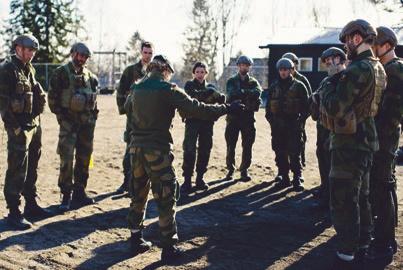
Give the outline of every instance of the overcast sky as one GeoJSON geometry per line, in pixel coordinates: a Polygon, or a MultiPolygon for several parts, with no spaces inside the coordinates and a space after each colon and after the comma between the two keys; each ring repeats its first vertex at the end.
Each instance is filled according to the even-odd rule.
{"type": "MultiPolygon", "coordinates": [[[[124,50],[131,35],[137,29],[144,38],[155,43],[156,47],[156,52],[165,54],[176,62],[182,61],[182,44],[184,40],[183,32],[191,20],[190,15],[192,0],[76,0],[77,5],[85,17],[84,24],[88,32],[88,42],[93,50],[108,50],[113,49],[124,50]]],[[[265,52],[258,48],[259,45],[264,45],[272,41],[276,41],[281,35],[283,28],[295,28],[296,34],[299,28],[309,28],[315,26],[312,11],[314,7],[319,11],[319,18],[320,26],[341,27],[349,21],[356,18],[364,18],[376,25],[380,24],[389,25],[395,24],[403,18],[403,10],[400,5],[398,11],[391,14],[378,10],[366,0],[244,0],[250,3],[248,20],[239,28],[238,37],[234,46],[233,54],[240,50],[251,56],[263,56],[265,52]]],[[[9,12],[9,0],[0,0],[0,18],[6,19],[9,12]]],[[[400,0],[389,0],[390,6],[399,7],[400,0]]],[[[287,37],[287,41],[292,41],[292,37],[287,37]]]]}

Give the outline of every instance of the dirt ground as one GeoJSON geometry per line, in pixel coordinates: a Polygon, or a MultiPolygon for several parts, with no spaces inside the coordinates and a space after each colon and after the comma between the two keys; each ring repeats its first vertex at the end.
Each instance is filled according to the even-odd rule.
{"type": "MultiPolygon", "coordinates": [[[[224,137],[225,120],[221,117],[215,125],[214,144],[206,178],[211,187],[207,192],[194,193],[186,198],[180,198],[177,209],[177,220],[181,247],[186,250],[184,257],[175,266],[162,266],[159,261],[161,252],[158,246],[158,217],[155,203],[151,199],[147,209],[145,237],[155,244],[149,252],[133,257],[128,250],[127,240],[129,233],[125,219],[129,202],[129,198],[116,198],[113,192],[122,182],[121,164],[125,145],[121,139],[126,120],[117,113],[114,96],[100,96],[99,101],[100,113],[95,134],[94,166],[91,170],[88,188],[89,194],[95,197],[97,204],[35,222],[33,228],[27,231],[13,231],[5,224],[4,219],[0,220],[0,269],[207,269],[327,269],[334,254],[334,231],[323,214],[314,209],[312,191],[320,183],[315,150],[316,133],[314,121],[308,120],[307,166],[304,172],[306,191],[296,193],[290,189],[278,191],[273,190],[273,181],[276,171],[273,152],[270,145],[270,130],[262,110],[256,114],[257,135],[253,150],[253,160],[250,172],[253,179],[250,183],[222,180],[226,174],[225,163],[226,147],[224,137]]],[[[61,199],[57,185],[59,161],[56,151],[58,128],[55,116],[47,110],[42,117],[43,135],[43,149],[39,167],[38,189],[41,205],[55,210],[61,199]]],[[[175,159],[174,163],[179,181],[183,181],[181,177],[182,152],[181,148],[184,132],[184,124],[176,117],[172,131],[175,144],[175,159]]],[[[0,189],[3,189],[6,166],[6,134],[1,130],[0,160],[0,189]]],[[[403,269],[403,253],[400,248],[392,264],[385,269],[403,269]]],[[[399,207],[403,210],[403,181],[399,181],[398,186],[400,196],[399,207]]],[[[0,194],[0,216],[6,215],[4,196],[0,194]]],[[[398,241],[403,244],[403,229],[402,220],[397,231],[398,241]]],[[[399,180],[403,177],[403,170],[400,166],[397,172],[399,180]]],[[[241,147],[238,142],[237,153],[238,165],[241,147]]],[[[398,217],[403,220],[402,210],[398,217]]]]}

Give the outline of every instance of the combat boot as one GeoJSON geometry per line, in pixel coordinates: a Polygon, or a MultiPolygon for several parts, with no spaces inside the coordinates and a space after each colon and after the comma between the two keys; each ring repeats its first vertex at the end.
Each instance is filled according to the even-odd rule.
{"type": "Polygon", "coordinates": [[[279,175],[280,179],[275,185],[275,188],[281,189],[286,188],[292,185],[291,184],[291,183],[288,175],[282,175],[284,176],[280,176],[279,175]]]}
{"type": "Polygon", "coordinates": [[[304,182],[303,178],[301,176],[295,175],[294,175],[292,183],[293,185],[294,190],[297,191],[303,191],[304,189],[304,187],[302,183],[304,182]]]}
{"type": "Polygon", "coordinates": [[[186,194],[190,193],[192,188],[191,182],[191,178],[190,176],[186,176],[185,178],[184,176],[184,183],[182,184],[180,189],[181,193],[186,194]]]}
{"type": "Polygon", "coordinates": [[[27,197],[29,198],[24,198],[26,199],[26,203],[24,209],[24,216],[27,218],[44,218],[49,217],[52,215],[50,211],[39,206],[36,200],[36,197],[27,197]]]}
{"type": "Polygon", "coordinates": [[[168,264],[166,263],[171,263],[182,256],[184,252],[182,249],[174,245],[171,246],[163,248],[161,254],[161,259],[162,263],[168,264]]]}
{"type": "Polygon", "coordinates": [[[241,172],[241,176],[240,180],[243,182],[247,182],[251,180],[251,177],[249,175],[247,170],[242,170],[241,172]]]}
{"type": "Polygon", "coordinates": [[[88,205],[94,204],[94,199],[89,197],[88,196],[85,191],[85,190],[81,188],[82,189],[77,189],[73,191],[73,193],[71,203],[71,207],[73,208],[77,208],[82,207],[88,205]]]}
{"type": "Polygon", "coordinates": [[[357,269],[356,266],[356,262],[353,258],[353,260],[347,261],[342,259],[337,255],[336,255],[333,261],[330,269],[333,270],[353,270],[357,269]]]}
{"type": "Polygon", "coordinates": [[[204,180],[203,179],[203,174],[198,174],[196,178],[196,189],[199,190],[207,190],[209,187],[207,183],[206,184],[204,180]]]}
{"type": "Polygon", "coordinates": [[[71,200],[71,192],[66,192],[62,194],[62,201],[60,205],[59,204],[59,209],[61,212],[65,212],[69,210],[70,210],[71,200]]]}
{"type": "Polygon", "coordinates": [[[10,208],[10,211],[6,219],[7,224],[15,229],[20,230],[24,230],[29,229],[32,227],[32,223],[31,223],[24,218],[20,211],[18,207],[14,208],[10,208]]]}
{"type": "Polygon", "coordinates": [[[225,180],[232,180],[233,178],[234,171],[233,170],[229,170],[225,178],[225,180]]]}
{"type": "Polygon", "coordinates": [[[143,237],[142,231],[138,231],[136,232],[132,232],[129,240],[130,244],[130,250],[135,254],[143,253],[147,251],[151,248],[152,244],[151,242],[145,240],[143,237]]]}

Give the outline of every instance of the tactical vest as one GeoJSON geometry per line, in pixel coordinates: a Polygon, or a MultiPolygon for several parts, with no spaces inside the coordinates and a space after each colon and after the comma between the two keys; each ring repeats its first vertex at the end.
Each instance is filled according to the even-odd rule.
{"type": "Polygon", "coordinates": [[[381,100],[382,95],[383,91],[386,87],[386,74],[384,69],[380,62],[374,58],[362,60],[362,63],[366,64],[370,69],[375,79],[375,82],[373,83],[363,91],[359,94],[357,102],[353,105],[354,113],[356,114],[357,122],[358,123],[362,122],[365,118],[370,117],[375,117],[378,111],[378,107],[381,100]]]}
{"type": "Polygon", "coordinates": [[[89,71],[84,68],[83,73],[78,75],[71,72],[68,64],[63,66],[68,76],[69,80],[69,86],[67,89],[63,89],[61,96],[61,106],[74,112],[78,112],[91,111],[95,109],[96,103],[96,94],[91,87],[91,76],[89,71]]]}
{"type": "Polygon", "coordinates": [[[274,89],[273,93],[270,98],[269,104],[271,113],[274,115],[281,113],[284,113],[290,115],[295,115],[301,113],[302,109],[302,101],[300,95],[298,92],[298,85],[296,80],[293,81],[289,89],[285,91],[281,88],[279,83],[277,83],[274,89]]]}
{"type": "Polygon", "coordinates": [[[19,114],[23,113],[32,114],[33,104],[34,103],[33,98],[33,91],[32,93],[33,86],[28,76],[25,75],[23,71],[19,70],[15,64],[11,62],[13,66],[13,70],[16,80],[15,90],[15,94],[12,98],[10,103],[11,107],[11,111],[14,113],[19,114]]]}

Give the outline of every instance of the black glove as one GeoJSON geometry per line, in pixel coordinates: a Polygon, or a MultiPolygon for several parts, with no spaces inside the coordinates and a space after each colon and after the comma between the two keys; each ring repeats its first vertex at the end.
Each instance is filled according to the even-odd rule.
{"type": "Polygon", "coordinates": [[[236,100],[232,102],[230,103],[232,104],[227,104],[228,108],[228,113],[231,114],[236,114],[242,111],[244,111],[245,107],[245,105],[241,103],[241,100],[236,100]]]}

